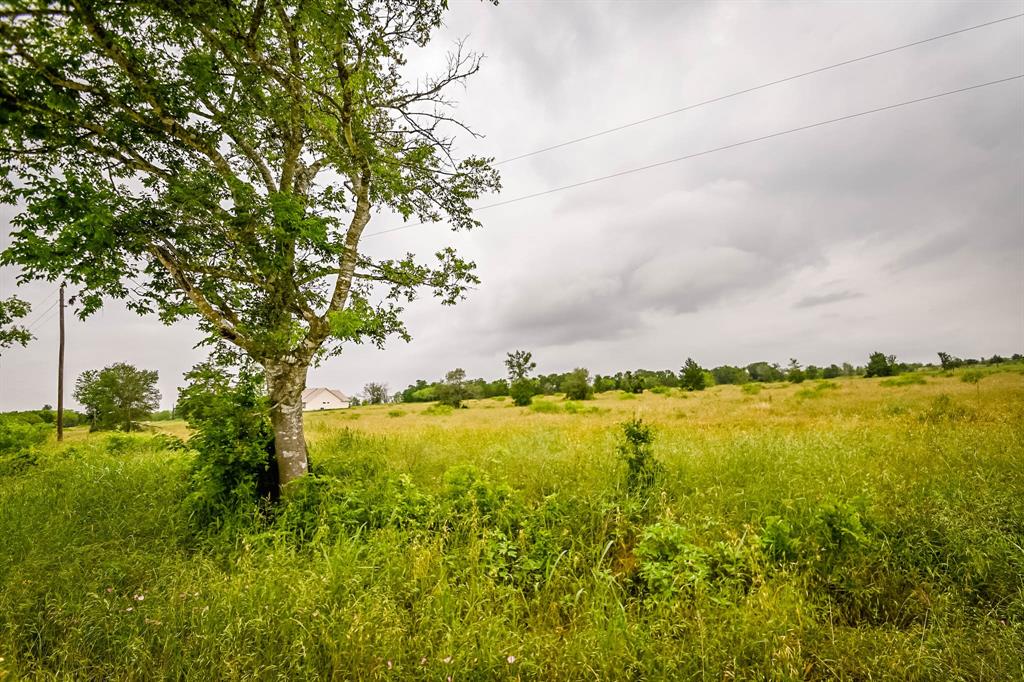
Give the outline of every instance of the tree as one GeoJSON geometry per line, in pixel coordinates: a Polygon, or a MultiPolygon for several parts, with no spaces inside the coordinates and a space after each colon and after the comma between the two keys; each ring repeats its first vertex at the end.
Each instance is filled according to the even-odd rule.
{"type": "Polygon", "coordinates": [[[843,370],[837,365],[834,363],[823,369],[822,376],[826,379],[830,379],[838,377],[843,374],[843,370]]]}
{"type": "Polygon", "coordinates": [[[92,430],[109,429],[120,427],[127,432],[137,428],[137,421],[146,417],[159,406],[160,393],[156,387],[158,372],[154,370],[140,370],[127,363],[116,363],[101,370],[89,370],[81,374],[77,380],[73,395],[78,402],[85,406],[92,422],[92,430]]]}
{"type": "Polygon", "coordinates": [[[784,375],[777,365],[762,361],[750,364],[746,368],[752,380],[756,382],[773,382],[784,380],[784,375]]]}
{"type": "Polygon", "coordinates": [[[371,405],[387,403],[389,398],[387,384],[370,382],[365,385],[363,391],[364,402],[371,405]]]}
{"type": "Polygon", "coordinates": [[[866,367],[865,374],[866,377],[885,377],[895,375],[896,363],[895,356],[891,355],[887,356],[880,352],[874,352],[869,357],[869,361],[866,367]]]}
{"type": "Polygon", "coordinates": [[[478,226],[468,202],[501,186],[488,158],[455,158],[454,133],[469,130],[454,118],[447,93],[479,70],[480,56],[455,49],[441,73],[409,83],[404,78],[405,51],[425,45],[443,20],[445,0],[305,0],[194,2],[83,0],[70,3],[17,3],[0,17],[0,203],[24,205],[0,262],[22,266],[22,280],[59,277],[81,288],[79,316],[95,313],[105,297],[123,299],[138,313],[156,312],[165,323],[191,316],[212,340],[235,346],[263,368],[268,386],[277,465],[282,486],[309,471],[300,400],[309,365],[339,352],[344,342],[383,344],[393,334],[408,340],[399,305],[428,289],[445,304],[455,304],[477,280],[473,265],[449,247],[437,251],[435,264],[417,261],[411,253],[400,259],[373,259],[359,249],[372,215],[384,210],[427,223],[445,219],[458,231],[478,226]]]}
{"type": "Polygon", "coordinates": [[[505,362],[509,377],[509,392],[516,406],[526,406],[532,404],[532,397],[536,392],[536,384],[528,377],[536,368],[536,364],[532,359],[532,352],[518,350],[508,353],[505,362]]]}
{"type": "Polygon", "coordinates": [[[25,326],[14,324],[15,321],[28,315],[31,310],[30,304],[14,296],[4,299],[0,299],[0,351],[16,344],[25,346],[32,340],[33,336],[25,326]]]}
{"type": "Polygon", "coordinates": [[[468,398],[468,392],[465,385],[465,379],[466,375],[464,370],[460,368],[456,368],[446,374],[444,381],[436,386],[436,396],[439,403],[453,407],[458,408],[462,406],[462,401],[468,398]]]}
{"type": "Polygon", "coordinates": [[[576,368],[571,372],[567,373],[561,382],[561,388],[567,400],[588,400],[593,398],[594,390],[589,380],[589,371],[584,368],[576,368]]]}
{"type": "Polygon", "coordinates": [[[688,358],[685,363],[680,372],[680,385],[685,389],[689,391],[701,391],[705,389],[706,384],[705,380],[704,369],[691,358],[688,358]]]}
{"type": "Polygon", "coordinates": [[[715,368],[711,370],[714,380],[716,384],[744,384],[750,381],[750,377],[747,371],[741,368],[724,365],[715,368]]]}
{"type": "Polygon", "coordinates": [[[536,368],[536,363],[532,361],[532,353],[522,350],[518,350],[513,352],[508,353],[505,362],[508,371],[510,382],[527,378],[536,368]]]}

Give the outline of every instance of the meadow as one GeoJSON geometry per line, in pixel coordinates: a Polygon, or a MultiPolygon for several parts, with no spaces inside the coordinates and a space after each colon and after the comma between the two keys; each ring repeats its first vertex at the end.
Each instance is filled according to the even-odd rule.
{"type": "Polygon", "coordinates": [[[466,410],[419,404],[369,406],[307,415],[313,475],[283,506],[198,533],[186,512],[191,454],[177,439],[189,436],[183,422],[154,423],[160,433],[103,435],[72,428],[64,444],[47,443],[34,460],[0,470],[0,680],[28,679],[721,680],[805,679],[1024,680],[1024,371],[1018,364],[967,383],[959,373],[916,373],[911,380],[847,378],[799,384],[716,386],[702,392],[604,393],[584,403],[543,396],[524,409],[501,399],[468,401],[466,410]],[[653,428],[657,476],[647,487],[630,487],[620,452],[623,422],[637,415],[653,428]]]}

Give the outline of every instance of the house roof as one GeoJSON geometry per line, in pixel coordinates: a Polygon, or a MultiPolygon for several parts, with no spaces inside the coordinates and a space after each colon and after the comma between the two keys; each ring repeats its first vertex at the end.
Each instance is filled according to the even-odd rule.
{"type": "Polygon", "coordinates": [[[350,402],[350,398],[339,390],[322,387],[311,387],[305,389],[302,394],[302,398],[303,402],[306,402],[320,391],[324,391],[332,395],[340,401],[345,402],[350,402]]]}

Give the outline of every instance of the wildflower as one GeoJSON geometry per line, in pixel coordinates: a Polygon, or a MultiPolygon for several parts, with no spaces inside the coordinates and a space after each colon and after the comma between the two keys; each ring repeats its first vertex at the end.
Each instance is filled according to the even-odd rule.
{"type": "Polygon", "coordinates": [[[426,665],[428,659],[425,656],[421,658],[420,665],[426,665]]]}
{"type": "Polygon", "coordinates": [[[133,596],[136,601],[143,601],[145,597],[144,596],[143,594],[137,594],[133,596]]]}
{"type": "Polygon", "coordinates": [[[390,660],[388,660],[386,666],[387,664],[387,667],[390,671],[393,667],[393,662],[390,660]]]}
{"type": "Polygon", "coordinates": [[[134,610],[134,608],[132,607],[128,607],[124,610],[126,610],[126,612],[130,612],[134,610]]]}
{"type": "Polygon", "coordinates": [[[509,655],[507,658],[507,662],[510,664],[514,664],[517,659],[514,655],[509,655]]]}
{"type": "Polygon", "coordinates": [[[106,590],[107,593],[112,593],[113,591],[113,587],[107,587],[106,590]]]}
{"type": "Polygon", "coordinates": [[[452,656],[447,656],[447,657],[443,659],[443,661],[445,664],[449,664],[451,663],[453,659],[452,656]]]}

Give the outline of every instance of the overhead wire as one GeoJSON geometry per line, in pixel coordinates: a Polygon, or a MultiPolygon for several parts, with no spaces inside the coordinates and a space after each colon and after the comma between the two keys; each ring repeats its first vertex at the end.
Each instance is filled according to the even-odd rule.
{"type": "Polygon", "coordinates": [[[774,80],[699,102],[609,128],[494,162],[493,166],[501,165],[606,135],[684,112],[801,78],[835,69],[950,37],[1024,17],[1024,12],[937,35],[813,69],[774,80]]]}
{"type": "MultiPolygon", "coordinates": [[[[808,124],[716,147],[658,162],[628,169],[605,175],[524,195],[475,208],[474,211],[483,211],[599,182],[664,166],[730,149],[856,118],[983,88],[1024,78],[1024,73],[1016,75],[904,101],[808,124]]],[[[399,226],[366,234],[364,239],[429,224],[425,221],[417,223],[399,226]]]]}

